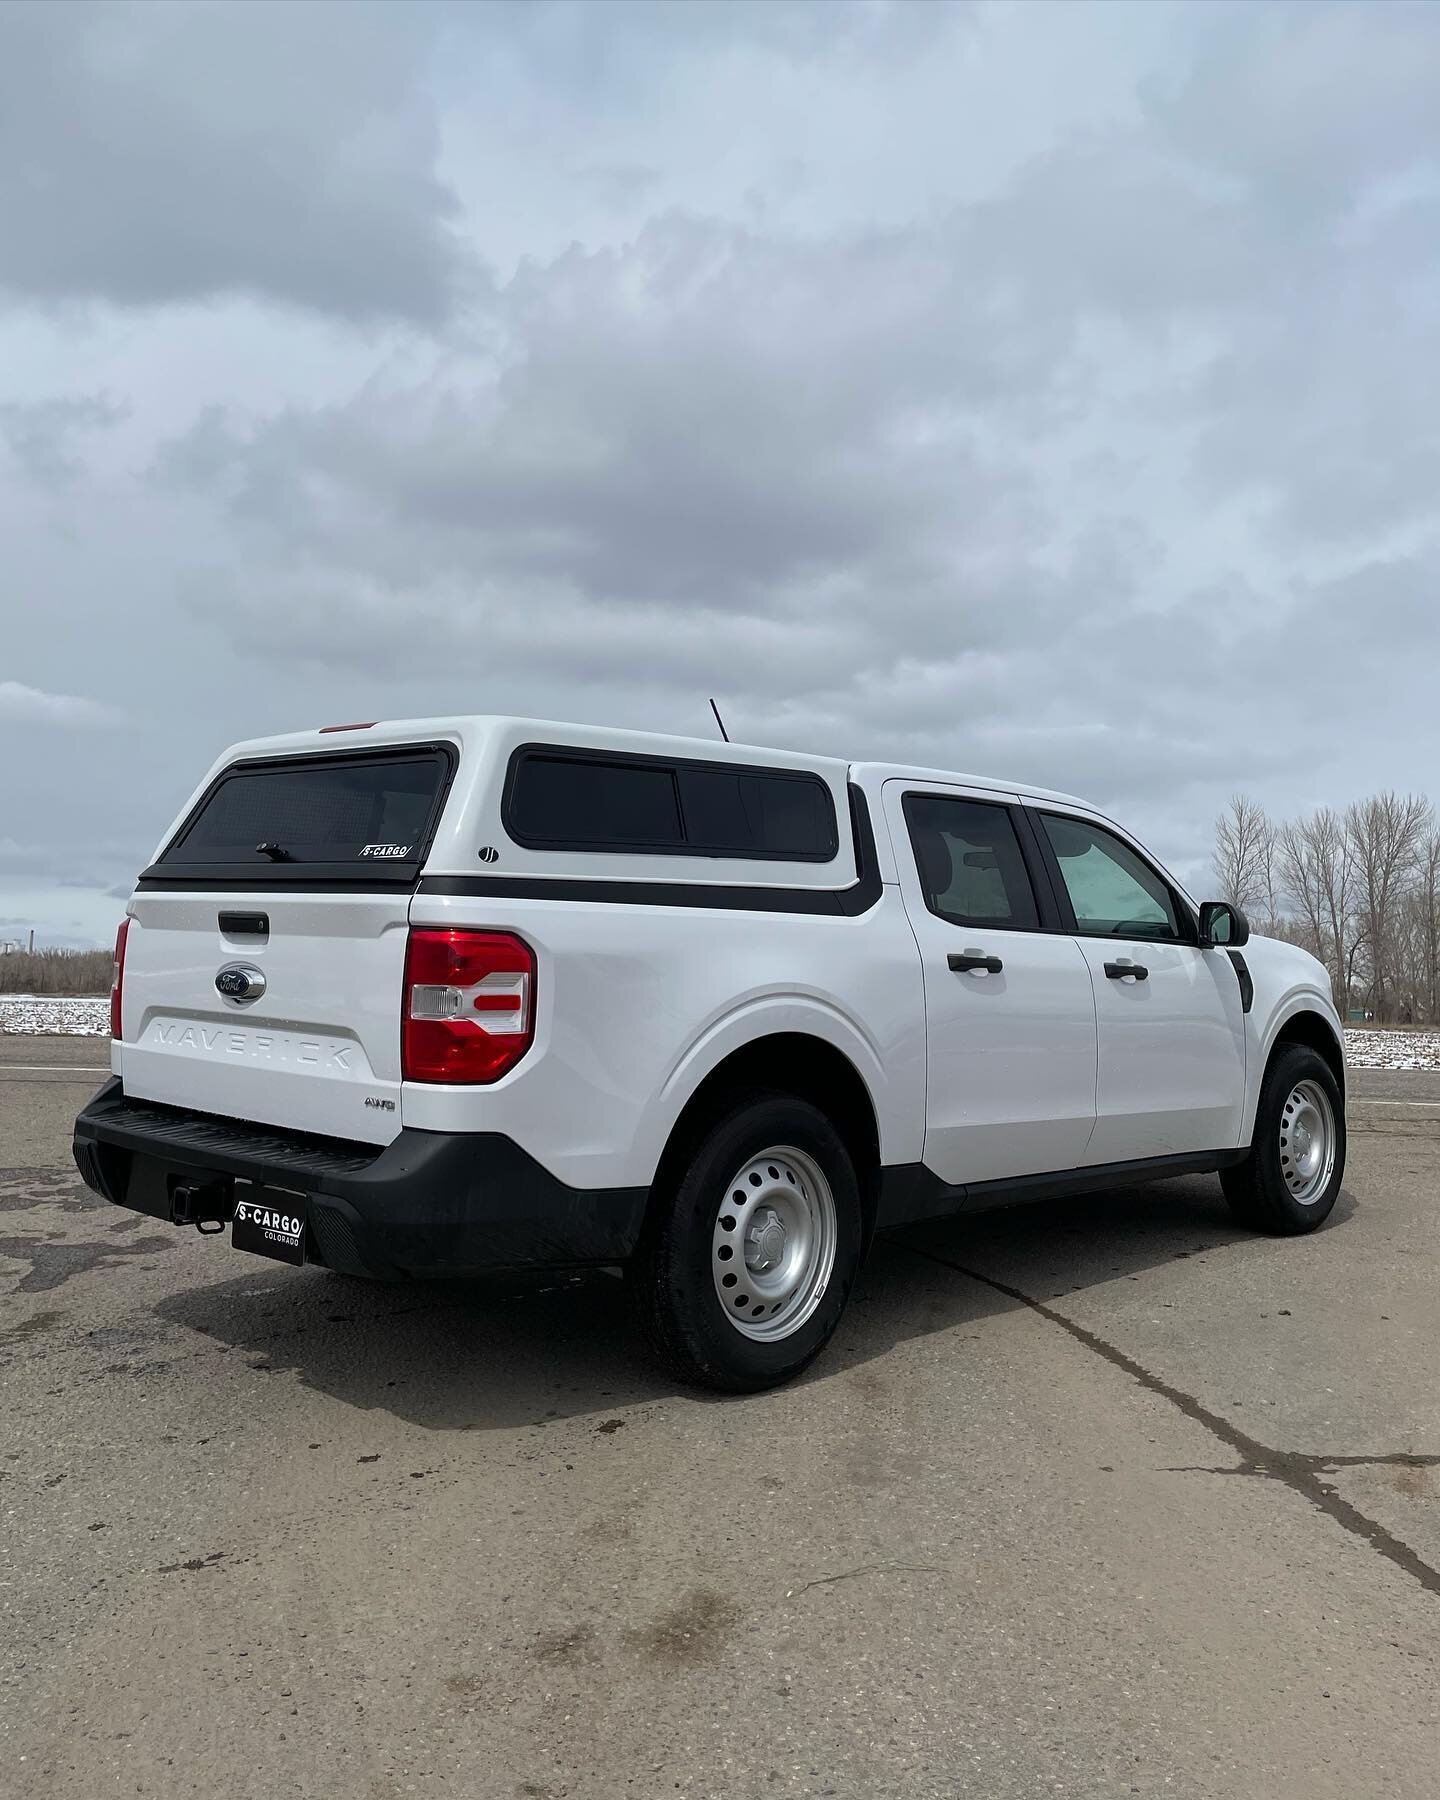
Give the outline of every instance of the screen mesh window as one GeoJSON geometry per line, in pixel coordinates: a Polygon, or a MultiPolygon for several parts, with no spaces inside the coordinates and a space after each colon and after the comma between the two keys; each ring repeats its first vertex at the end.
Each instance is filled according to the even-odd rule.
{"type": "Polygon", "coordinates": [[[830,860],[839,847],[830,788],[815,776],[710,765],[692,765],[640,759],[620,761],[526,751],[515,762],[506,808],[506,826],[516,841],[545,848],[578,848],[800,860],[830,860]]]}
{"type": "Polygon", "coordinates": [[[958,925],[987,925],[1000,928],[1031,929],[1038,927],[1038,915],[1030,880],[1008,811],[1002,806],[936,795],[910,794],[904,799],[905,814],[927,907],[939,917],[958,925]]]}
{"type": "Polygon", "coordinates": [[[322,863],[365,867],[414,863],[421,856],[449,765],[444,753],[436,752],[348,761],[309,759],[249,769],[238,768],[222,776],[195,817],[160,859],[165,865],[240,865],[257,871],[271,865],[275,872],[322,863]]]}
{"type": "Polygon", "coordinates": [[[1177,939],[1180,935],[1173,898],[1165,882],[1128,846],[1108,832],[1084,821],[1047,814],[1042,816],[1079,929],[1088,934],[1155,939],[1177,939]]]}

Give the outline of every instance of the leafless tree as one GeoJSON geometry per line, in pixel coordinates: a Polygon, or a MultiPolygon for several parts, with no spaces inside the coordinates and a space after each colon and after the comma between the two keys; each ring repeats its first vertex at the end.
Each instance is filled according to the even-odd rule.
{"type": "Polygon", "coordinates": [[[1273,826],[1261,807],[1244,794],[1234,794],[1224,812],[1216,819],[1213,864],[1221,896],[1262,922],[1273,921],[1277,913],[1275,873],[1276,834],[1273,826]]]}
{"type": "Polygon", "coordinates": [[[1397,929],[1408,882],[1414,877],[1421,846],[1434,823],[1430,802],[1420,795],[1400,796],[1388,791],[1347,807],[1344,824],[1354,866],[1358,916],[1364,931],[1374,1009],[1380,1021],[1389,1018],[1398,960],[1397,929]]]}
{"type": "Polygon", "coordinates": [[[1337,1002],[1345,1012],[1351,1004],[1354,982],[1354,969],[1361,942],[1354,920],[1355,881],[1352,848],[1343,819],[1324,807],[1311,815],[1282,825],[1278,833],[1277,859],[1282,887],[1296,907],[1312,941],[1309,947],[1328,967],[1337,1002]]]}
{"type": "Polygon", "coordinates": [[[1398,937],[1398,969],[1411,1019],[1423,1019],[1433,1022],[1440,1018],[1440,832],[1431,831],[1417,849],[1412,880],[1402,901],[1398,937]]]}

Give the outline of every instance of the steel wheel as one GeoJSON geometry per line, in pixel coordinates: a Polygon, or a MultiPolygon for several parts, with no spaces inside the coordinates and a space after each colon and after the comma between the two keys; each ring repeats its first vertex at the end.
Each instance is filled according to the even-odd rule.
{"type": "Polygon", "coordinates": [[[714,1227],[710,1258],[716,1292],[733,1328],[747,1338],[763,1342],[781,1340],[798,1330],[815,1310],[825,1292],[834,1267],[838,1234],[836,1207],[830,1185],[815,1159],[796,1147],[775,1146],[750,1159],[729,1182],[714,1227]]]}
{"type": "Polygon", "coordinates": [[[1279,1130],[1279,1147],[1282,1173],[1292,1199],[1302,1205],[1311,1205],[1325,1193],[1335,1167],[1337,1140],[1335,1118],[1329,1096],[1316,1081],[1303,1080],[1295,1085],[1282,1109],[1279,1130]]]}

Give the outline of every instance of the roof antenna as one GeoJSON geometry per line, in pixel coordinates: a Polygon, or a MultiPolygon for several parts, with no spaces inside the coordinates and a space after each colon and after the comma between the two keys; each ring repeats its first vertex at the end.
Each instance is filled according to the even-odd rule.
{"type": "Polygon", "coordinates": [[[712,696],[709,703],[722,737],[726,744],[730,742],[729,736],[715,700],[712,696]]]}

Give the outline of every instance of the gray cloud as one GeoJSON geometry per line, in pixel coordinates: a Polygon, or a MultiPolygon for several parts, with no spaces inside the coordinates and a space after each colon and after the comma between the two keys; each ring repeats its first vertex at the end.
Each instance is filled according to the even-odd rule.
{"type": "Polygon", "coordinates": [[[21,724],[86,729],[102,728],[119,722],[123,716],[119,709],[91,698],[44,691],[12,680],[0,680],[0,720],[21,724]]]}
{"type": "Polygon", "coordinates": [[[85,438],[116,426],[125,416],[126,408],[102,394],[71,397],[57,397],[35,402],[0,402],[0,438],[21,471],[34,481],[46,486],[63,486],[81,473],[85,438]]]}
{"type": "Polygon", "coordinates": [[[435,172],[436,125],[419,89],[426,38],[392,9],[354,5],[133,4],[19,2],[0,12],[0,291],[30,301],[101,301],[130,308],[239,293],[359,320],[397,318],[434,326],[452,311],[469,260],[451,227],[455,197],[435,172]]]}
{"type": "Polygon", "coordinates": [[[976,552],[997,513],[1023,514],[1027,485],[1018,466],[1007,471],[1004,491],[967,441],[966,419],[944,415],[1020,382],[1024,350],[1017,336],[984,340],[981,308],[961,292],[946,247],[925,233],[818,244],[766,240],[718,223],[668,216],[624,251],[570,252],[548,267],[527,267],[498,298],[492,319],[500,349],[407,386],[369,385],[342,405],[239,427],[210,415],[163,459],[170,474],[211,480],[231,496],[236,517],[295,551],[411,587],[429,574],[549,581],[592,598],[771,607],[820,581],[935,574],[963,545],[976,552]]]}

